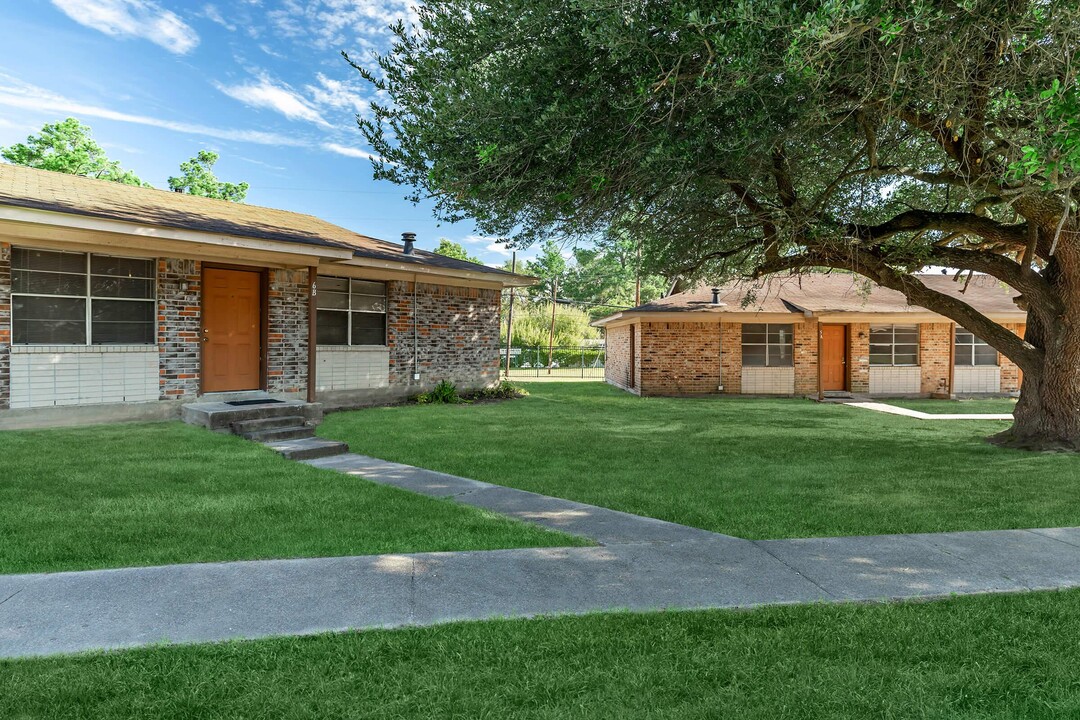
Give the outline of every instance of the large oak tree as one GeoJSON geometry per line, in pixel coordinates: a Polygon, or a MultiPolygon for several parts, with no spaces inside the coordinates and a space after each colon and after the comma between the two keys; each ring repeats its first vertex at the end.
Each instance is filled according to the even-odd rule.
{"type": "Polygon", "coordinates": [[[1080,231],[1076,213],[1080,192],[1080,99],[1075,52],[1080,46],[1080,6],[1073,0],[638,0],[435,0],[420,9],[418,27],[398,26],[395,46],[377,59],[378,69],[358,68],[387,100],[360,127],[384,160],[375,173],[433,198],[442,217],[475,217],[486,234],[513,235],[523,244],[544,236],[629,232],[644,239],[649,266],[695,280],[836,268],[860,274],[972,330],[1021,367],[1025,378],[1013,428],[997,439],[1017,446],[1080,449],[1080,231]],[[915,274],[928,264],[991,275],[1017,290],[1028,317],[1026,337],[1017,337],[963,301],[927,288],[915,274]]]}

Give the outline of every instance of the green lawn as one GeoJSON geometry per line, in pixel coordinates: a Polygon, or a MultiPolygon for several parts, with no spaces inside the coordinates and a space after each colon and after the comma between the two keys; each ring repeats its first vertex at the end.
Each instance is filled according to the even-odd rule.
{"type": "Polygon", "coordinates": [[[915,604],[774,607],[757,610],[605,615],[571,618],[500,621],[214,645],[161,647],[123,652],[0,663],[0,717],[10,720],[49,718],[121,719],[368,718],[639,718],[662,719],[729,718],[769,720],[831,718],[1074,718],[1080,716],[1080,665],[1074,661],[1080,629],[1080,591],[1003,596],[982,596],[915,604]]]}
{"type": "Polygon", "coordinates": [[[348,441],[355,452],[749,538],[773,538],[1080,525],[1080,458],[1001,449],[984,442],[985,437],[1009,426],[1003,421],[928,422],[843,406],[791,399],[687,399],[639,398],[599,383],[530,384],[531,397],[502,403],[450,406],[402,406],[331,414],[319,434],[348,441]]]}
{"type": "Polygon", "coordinates": [[[178,423],[162,423],[54,430],[0,432],[0,573],[34,572],[209,561],[582,544],[584,541],[441,500],[436,500],[285,460],[257,444],[178,423]]]}
{"type": "Polygon", "coordinates": [[[1015,410],[1016,400],[1012,398],[982,398],[978,399],[946,400],[920,399],[889,399],[880,401],[896,406],[933,414],[950,414],[954,413],[967,414],[1010,414],[1015,410]]]}

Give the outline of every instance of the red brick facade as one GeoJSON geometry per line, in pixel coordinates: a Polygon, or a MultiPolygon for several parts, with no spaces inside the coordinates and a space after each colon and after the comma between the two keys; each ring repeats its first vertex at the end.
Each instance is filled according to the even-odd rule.
{"type": "MultiPolygon", "coordinates": [[[[383,402],[403,399],[448,378],[463,389],[478,389],[498,382],[500,292],[496,289],[419,283],[414,307],[413,283],[390,280],[387,284],[387,346],[389,369],[374,392],[357,391],[359,401],[383,402]],[[414,369],[414,310],[416,330],[415,353],[419,362],[414,369]],[[420,373],[419,381],[412,379],[415,371],[420,373]]],[[[154,345],[145,346],[152,359],[149,366],[140,369],[149,379],[151,396],[162,401],[191,401],[201,396],[202,286],[203,262],[188,259],[162,258],[157,260],[156,364],[153,360],[154,345]]],[[[267,291],[265,301],[266,340],[265,368],[267,392],[305,397],[308,383],[308,271],[304,269],[269,269],[265,271],[267,291]]],[[[0,412],[11,409],[11,245],[0,243],[0,412]]],[[[84,356],[93,350],[81,349],[84,356]]]]}
{"type": "Polygon", "coordinates": [[[919,391],[925,395],[941,392],[949,392],[950,364],[952,360],[952,347],[953,339],[951,323],[925,323],[919,325],[920,350],[919,357],[921,382],[919,391]]]}
{"type": "MultiPolygon", "coordinates": [[[[631,362],[631,352],[636,353],[637,349],[631,347],[631,325],[623,325],[609,330],[606,335],[605,381],[624,390],[639,393],[640,383],[636,377],[632,381],[630,376],[631,370],[634,366],[631,362]]],[[[636,335],[637,328],[633,328],[636,335]]]]}
{"type": "MultiPolygon", "coordinates": [[[[744,390],[742,359],[742,324],[737,322],[658,322],[643,320],[635,327],[636,347],[631,348],[631,325],[607,327],[607,356],[605,379],[610,384],[643,395],[687,396],[709,394],[742,394],[762,391],[760,381],[744,390]],[[636,382],[630,383],[631,366],[638,369],[636,382]],[[636,356],[636,363],[630,363],[631,352],[636,356]]],[[[928,395],[950,385],[953,329],[951,323],[924,323],[919,325],[920,335],[919,366],[906,376],[912,379],[910,395],[928,395]]],[[[778,385],[768,385],[769,394],[817,395],[819,382],[818,359],[819,321],[815,318],[793,323],[794,382],[781,392],[778,385]]],[[[849,323],[848,328],[848,386],[853,395],[871,394],[870,323],[849,323]]],[[[1020,372],[1012,362],[999,355],[1001,393],[1019,392],[1020,372]]],[[[1024,325],[1006,325],[1011,330],[1022,336],[1024,325]]],[[[778,377],[783,374],[783,369],[776,369],[778,377]]]]}
{"type": "Polygon", "coordinates": [[[642,394],[695,395],[717,393],[721,382],[720,349],[721,341],[719,324],[715,323],[641,323],[642,351],[640,365],[640,386],[642,394]]]}
{"type": "Polygon", "coordinates": [[[415,290],[415,309],[413,282],[388,282],[387,343],[390,350],[389,384],[410,394],[422,392],[444,379],[452,381],[461,389],[477,389],[496,383],[499,377],[499,322],[501,307],[500,291],[491,289],[417,283],[415,290]],[[414,342],[414,311],[415,315],[415,347],[414,342]],[[413,378],[418,371],[419,381],[413,378]]]}

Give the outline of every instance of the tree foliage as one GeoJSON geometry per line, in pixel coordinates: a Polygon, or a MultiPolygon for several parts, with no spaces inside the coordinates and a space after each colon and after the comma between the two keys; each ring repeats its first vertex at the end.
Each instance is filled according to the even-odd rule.
{"type": "MultiPolygon", "coordinates": [[[[552,309],[551,303],[525,302],[515,303],[513,326],[513,345],[518,346],[529,346],[548,347],[551,329],[552,309]]],[[[556,310],[554,344],[558,346],[579,346],[584,341],[599,338],[599,330],[590,326],[591,317],[583,310],[564,304],[558,304],[556,310]]],[[[506,314],[504,313],[502,332],[502,342],[506,341],[506,314]]]]}
{"type": "Polygon", "coordinates": [[[552,236],[594,236],[616,231],[643,240],[647,265],[691,280],[839,268],[856,272],[976,332],[1024,369],[1024,387],[1013,430],[1003,439],[1022,445],[1080,449],[1080,228],[1076,221],[1080,174],[1080,102],[1074,54],[1080,46],[1080,8],[1074,0],[748,0],[718,3],[654,0],[629,5],[608,0],[436,0],[421,7],[417,31],[398,24],[396,45],[379,59],[379,74],[360,70],[388,99],[360,127],[380,157],[375,175],[417,188],[445,219],[475,218],[482,231],[526,243],[552,236]],[[955,296],[929,290],[914,273],[930,263],[991,275],[1018,290],[1029,319],[1023,340],[955,296]]]}
{"type": "Polygon", "coordinates": [[[482,264],[480,259],[469,255],[466,249],[460,244],[452,241],[446,238],[440,238],[439,245],[433,252],[440,255],[478,264],[482,264]]]}
{"type": "Polygon", "coordinates": [[[168,185],[171,190],[199,196],[236,202],[243,202],[249,187],[248,182],[232,183],[219,180],[213,172],[213,167],[219,158],[219,153],[207,150],[200,150],[196,156],[180,164],[180,175],[168,177],[168,185]]]}
{"type": "Polygon", "coordinates": [[[112,181],[128,185],[149,186],[131,171],[121,168],[119,162],[110,160],[103,149],[91,136],[91,129],[73,117],[56,123],[46,123],[40,132],[27,138],[26,143],[18,143],[0,149],[0,156],[12,164],[112,181]]]}

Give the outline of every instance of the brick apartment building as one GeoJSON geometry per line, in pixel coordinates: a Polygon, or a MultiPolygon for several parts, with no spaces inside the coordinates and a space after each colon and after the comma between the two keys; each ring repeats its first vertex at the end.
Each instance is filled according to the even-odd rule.
{"type": "MultiPolygon", "coordinates": [[[[822,395],[830,393],[889,396],[1016,394],[1020,386],[1020,369],[980,339],[942,316],[909,304],[901,293],[871,285],[860,277],[836,272],[795,277],[771,277],[756,283],[737,283],[717,289],[704,287],[611,315],[593,323],[605,329],[607,340],[606,382],[640,395],[822,395]]],[[[950,276],[931,274],[919,276],[931,288],[960,297],[993,320],[1022,336],[1027,315],[1014,304],[1015,292],[986,275],[956,281],[950,276]]]]}
{"type": "Polygon", "coordinates": [[[307,215],[0,164],[0,428],[113,419],[179,417],[181,405],[201,399],[249,394],[320,402],[329,408],[397,401],[449,378],[465,390],[490,385],[498,379],[500,294],[503,287],[532,285],[533,279],[466,262],[364,236],[307,215]]]}

